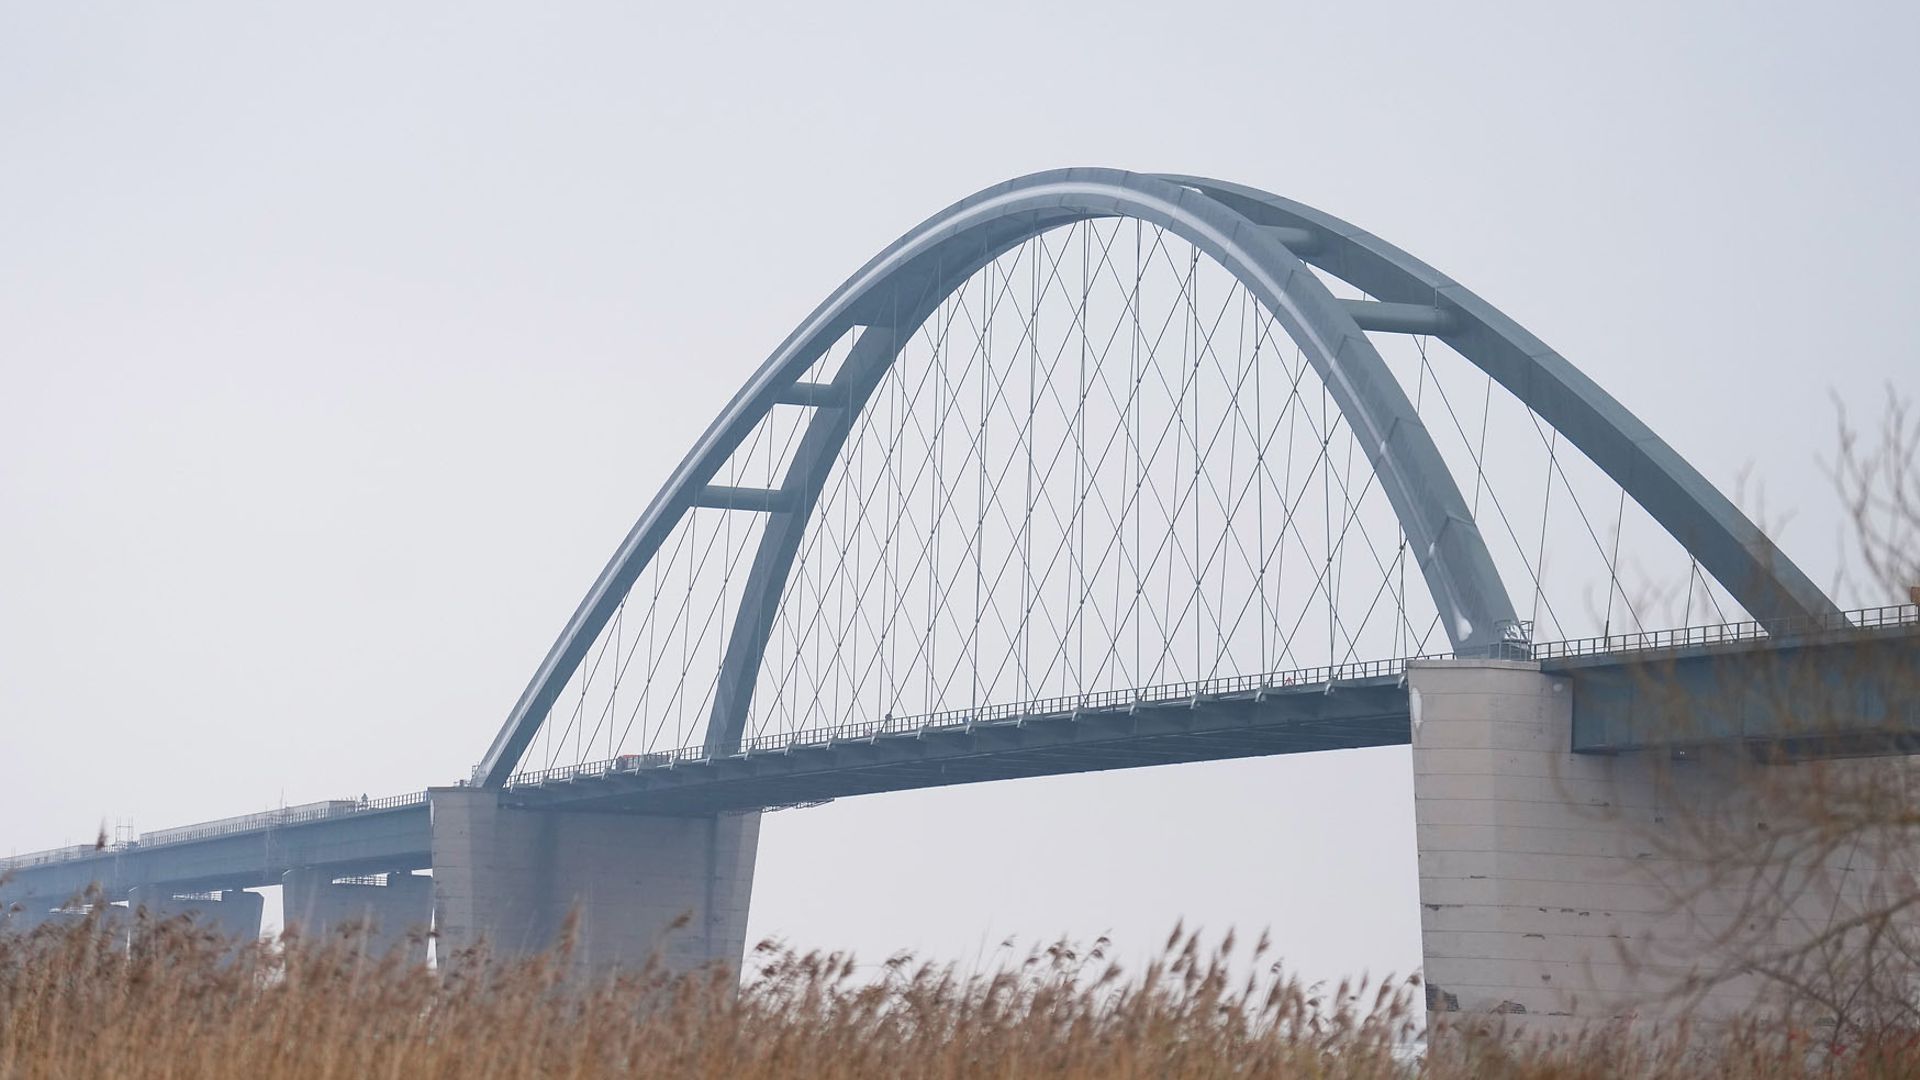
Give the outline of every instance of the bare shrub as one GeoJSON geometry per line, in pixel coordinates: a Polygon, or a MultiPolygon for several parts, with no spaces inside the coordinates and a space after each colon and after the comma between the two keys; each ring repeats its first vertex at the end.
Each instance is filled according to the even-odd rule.
{"type": "MultiPolygon", "coordinates": [[[[1637,673],[1636,726],[1661,748],[1643,754],[1657,812],[1639,832],[1673,912],[1691,916],[1676,939],[1621,942],[1621,958],[1652,976],[1669,977],[1670,993],[1690,1008],[1714,993],[1733,989],[1730,1000],[1749,999],[1773,1036],[1818,1047],[1830,1062],[1907,1048],[1920,1034],[1920,783],[1910,754],[1920,749],[1920,646],[1909,625],[1884,632],[1834,633],[1792,628],[1792,648],[1719,656],[1708,684],[1684,677],[1673,662],[1650,662],[1637,673]]],[[[1893,606],[1920,602],[1920,432],[1904,401],[1890,395],[1878,438],[1864,438],[1841,418],[1840,452],[1831,474],[1852,517],[1852,536],[1871,591],[1893,606]]]]}

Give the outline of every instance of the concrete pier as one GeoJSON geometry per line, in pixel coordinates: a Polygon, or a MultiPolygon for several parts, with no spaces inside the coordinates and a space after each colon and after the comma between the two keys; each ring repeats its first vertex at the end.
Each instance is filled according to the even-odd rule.
{"type": "Polygon", "coordinates": [[[433,915],[433,886],[432,879],[401,870],[386,874],[383,882],[360,879],[338,879],[328,870],[306,868],[287,872],[282,878],[283,916],[286,925],[314,938],[345,932],[351,928],[370,955],[384,955],[393,948],[407,945],[416,960],[426,960],[426,939],[433,915]]]}
{"type": "Polygon", "coordinates": [[[1787,823],[1757,792],[1755,769],[1905,769],[1903,759],[1760,767],[1733,746],[1704,757],[1655,752],[1609,755],[1571,753],[1572,691],[1569,682],[1521,661],[1453,660],[1420,663],[1409,672],[1424,964],[1431,1021],[1498,1012],[1520,1030],[1549,1033],[1605,1024],[1659,1022],[1686,1012],[1699,1019],[1747,1015],[1772,1007],[1775,989],[1756,977],[1719,979],[1731,961],[1807,939],[1871,901],[1883,870],[1865,852],[1838,852],[1824,863],[1793,867],[1764,894],[1736,864],[1787,823]],[[1710,988],[1697,989],[1700,976],[1712,976],[1710,988]]]}
{"type": "Polygon", "coordinates": [[[434,899],[438,955],[443,961],[483,941],[497,952],[531,952],[558,945],[569,917],[575,919],[574,964],[583,971],[638,965],[656,955],[671,969],[682,970],[717,962],[738,969],[744,957],[746,923],[759,830],[758,813],[674,817],[516,809],[502,805],[499,790],[455,787],[431,790],[434,899]]]}

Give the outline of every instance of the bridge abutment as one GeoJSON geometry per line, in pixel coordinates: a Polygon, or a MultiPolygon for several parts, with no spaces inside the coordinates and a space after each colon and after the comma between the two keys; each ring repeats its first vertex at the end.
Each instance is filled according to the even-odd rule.
{"type": "Polygon", "coordinates": [[[438,954],[443,962],[460,951],[484,943],[495,952],[526,953],[560,945],[571,918],[573,964],[582,971],[641,965],[654,955],[674,971],[719,962],[738,969],[744,957],[746,924],[759,831],[758,813],[666,817],[503,807],[497,788],[440,788],[431,791],[434,900],[438,954]]]}
{"type": "Polygon", "coordinates": [[[1732,973],[1739,962],[1792,949],[1872,904],[1890,868],[1858,842],[1838,844],[1796,864],[1758,845],[1797,827],[1784,805],[1766,799],[1770,780],[1854,783],[1871,776],[1905,776],[1904,759],[1761,766],[1734,746],[1677,755],[1662,751],[1611,755],[1571,753],[1572,684],[1525,661],[1455,660],[1419,663],[1409,673],[1424,967],[1431,1022],[1496,1013],[1525,1032],[1571,1032],[1598,1024],[1654,1023],[1686,1013],[1697,1020],[1749,1016],[1781,1006],[1776,983],[1732,973]]]}

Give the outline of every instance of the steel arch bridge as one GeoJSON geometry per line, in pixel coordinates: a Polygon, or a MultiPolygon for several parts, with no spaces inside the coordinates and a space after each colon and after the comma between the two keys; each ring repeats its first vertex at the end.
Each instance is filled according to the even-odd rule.
{"type": "Polygon", "coordinates": [[[1577,548],[1599,557],[1582,581],[1593,631],[1645,627],[1622,571],[1655,540],[1685,559],[1671,569],[1720,610],[1742,609],[1763,627],[1838,618],[1838,608],[1726,497],[1596,382],[1486,301],[1418,259],[1340,219],[1264,191],[1210,179],[1087,168],[1040,173],[995,185],[936,213],[875,256],[814,310],[745,382],[648,505],[568,621],[474,772],[477,785],[539,782],[588,765],[713,758],[822,732],[901,730],[904,718],[1065,715],[1222,687],[1266,689],[1414,653],[1529,655],[1543,620],[1574,638],[1580,604],[1554,576],[1577,548]],[[1622,553],[1630,513],[1645,525],[1622,553]],[[1488,440],[1518,431],[1519,452],[1488,440]]]}
{"type": "Polygon", "coordinates": [[[468,782],[394,797],[313,803],[0,860],[0,929],[70,916],[80,889],[257,933],[263,885],[319,925],[371,911],[395,929],[431,923],[444,940],[541,947],[582,902],[598,908],[601,960],[641,960],[676,916],[698,909],[683,959],[741,961],[760,811],[882,791],[1234,757],[1414,743],[1417,680],[1448,678],[1416,659],[1488,657],[1532,663],[1440,665],[1555,698],[1554,758],[1741,742],[1770,757],[1920,753],[1920,604],[1842,613],[1727,498],[1593,380],[1472,292],[1395,247],[1332,216],[1251,188],[1192,177],[1073,168],[992,186],[934,215],[875,256],[802,322],[735,394],[641,515],[557,638],[468,782]],[[1650,662],[1698,715],[1675,731],[1634,697],[1650,662]],[[1843,722],[1809,732],[1779,702],[1843,722]]]}

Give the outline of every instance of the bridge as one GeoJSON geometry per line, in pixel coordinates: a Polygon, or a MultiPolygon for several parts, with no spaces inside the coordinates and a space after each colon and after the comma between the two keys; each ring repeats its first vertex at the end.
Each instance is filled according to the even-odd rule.
{"type": "Polygon", "coordinates": [[[583,915],[582,964],[632,963],[660,946],[673,964],[741,960],[760,812],[912,788],[1240,757],[1412,744],[1428,978],[1470,1009],[1517,1004],[1548,1015],[1619,1008],[1620,985],[1579,985],[1597,946],[1549,897],[1616,889],[1610,925],[1627,933],[1657,917],[1650,885],[1629,880],[1639,819],[1595,820],[1567,784],[1642,791],[1652,762],[1729,746],[1777,762],[1911,753],[1919,736],[1920,610],[1911,604],[1842,612],[1751,520],[1598,383],[1467,288],[1394,246],[1328,214],[1253,188],[1197,177],[1076,169],[1025,176],[959,201],[912,229],[849,277],[747,379],[620,542],[467,778],[410,795],[310,804],[8,859],[1,892],[15,927],[75,916],[75,893],[258,932],[259,886],[282,886],[288,919],[320,928],[371,916],[389,940],[430,923],[443,952],[483,939],[505,949],[545,947],[570,910],[583,915]],[[1649,593],[1678,581],[1676,629],[1661,629],[1649,593]],[[1550,827],[1583,838],[1578,853],[1530,836],[1550,827]]]}

